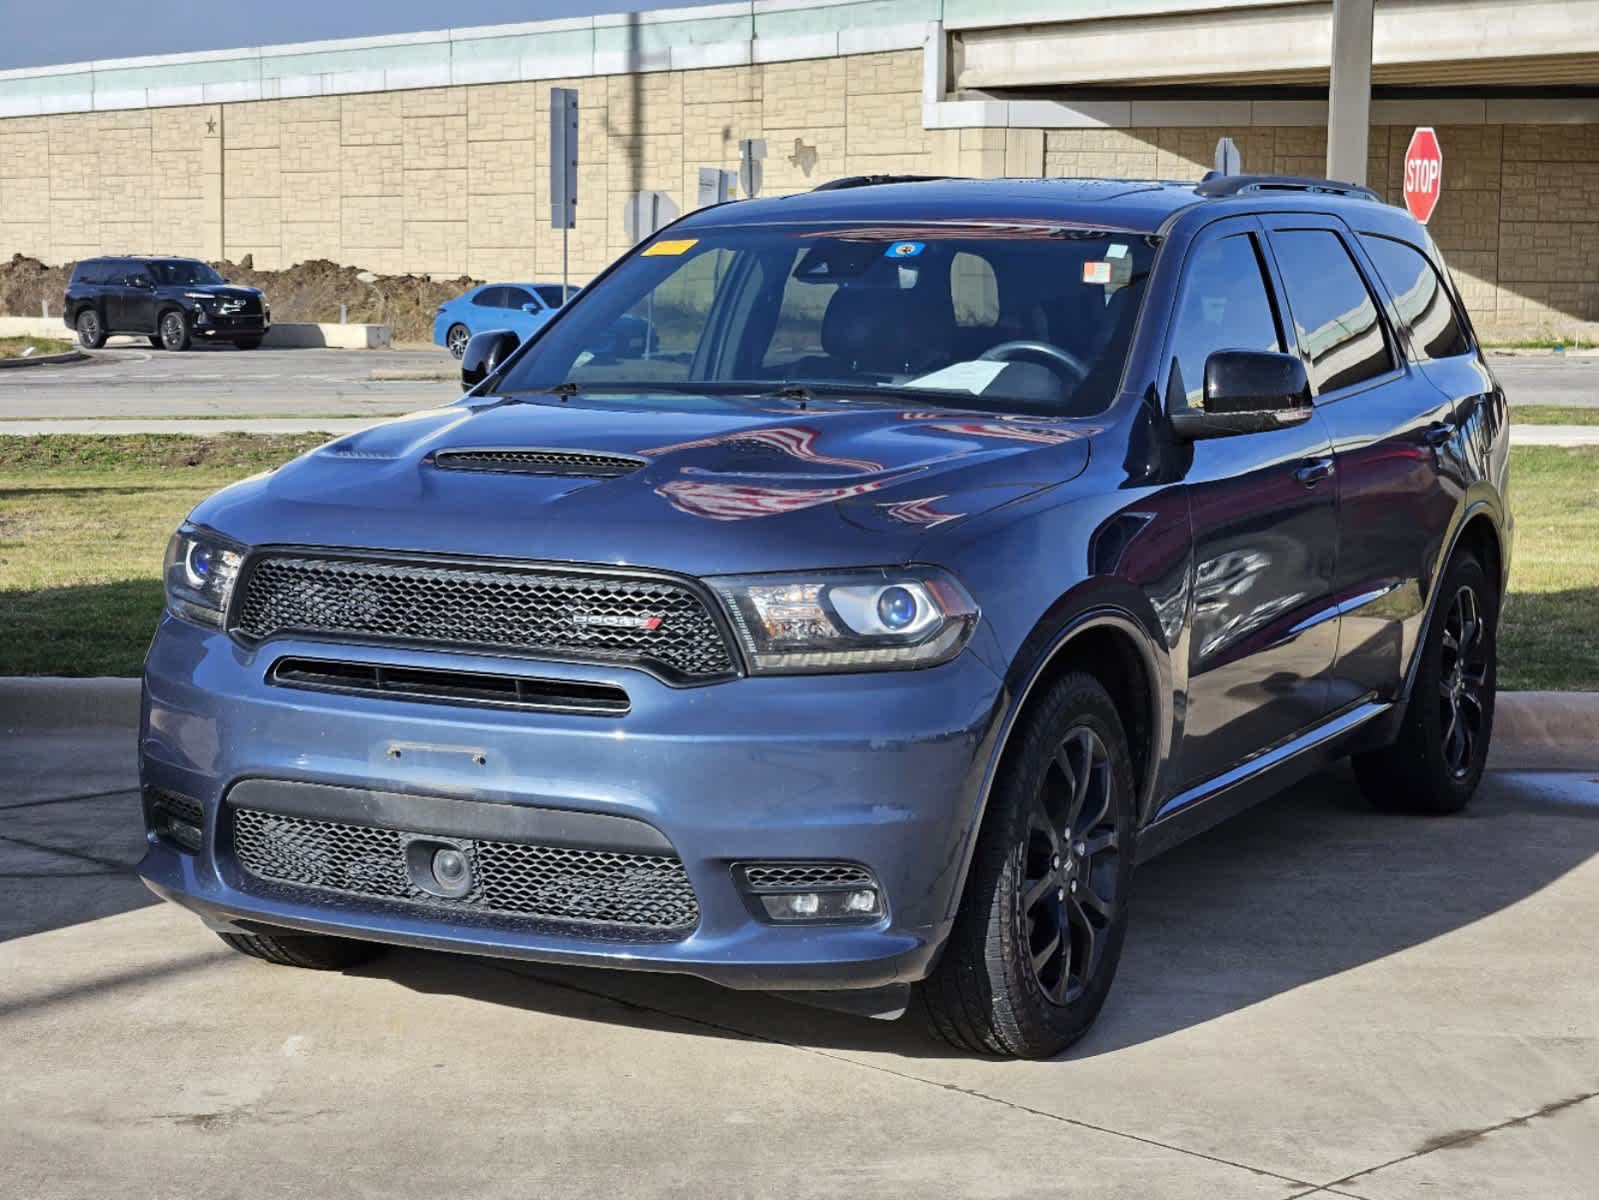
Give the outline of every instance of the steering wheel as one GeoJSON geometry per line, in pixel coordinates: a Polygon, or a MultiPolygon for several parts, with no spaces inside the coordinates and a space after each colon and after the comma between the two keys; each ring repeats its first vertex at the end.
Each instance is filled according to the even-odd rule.
{"type": "Polygon", "coordinates": [[[1080,382],[1089,376],[1089,368],[1074,355],[1058,346],[1038,340],[1014,340],[1001,343],[991,347],[979,355],[979,360],[1007,362],[1018,356],[1030,355],[1044,358],[1068,371],[1080,382]]]}

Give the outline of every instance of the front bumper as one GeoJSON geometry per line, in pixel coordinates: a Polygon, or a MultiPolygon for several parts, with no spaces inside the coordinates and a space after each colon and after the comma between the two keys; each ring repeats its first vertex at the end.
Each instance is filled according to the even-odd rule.
{"type": "Polygon", "coordinates": [[[689,973],[735,987],[775,990],[869,988],[912,981],[927,974],[953,917],[1002,699],[1002,682],[971,652],[931,671],[747,679],[681,690],[625,668],[540,662],[513,664],[541,677],[611,683],[628,691],[632,706],[625,718],[513,711],[293,690],[267,682],[269,668],[283,655],[319,656],[392,665],[505,671],[507,660],[422,650],[345,646],[284,638],[247,650],[224,635],[165,616],[147,660],[141,738],[142,782],[196,799],[205,815],[201,852],[187,854],[152,835],[139,873],[158,895],[192,909],[217,929],[280,928],[531,960],[689,973]],[[578,926],[478,920],[443,909],[374,904],[324,891],[265,887],[238,867],[223,817],[224,796],[246,779],[297,781],[421,797],[629,818],[663,834],[681,860],[700,908],[697,926],[677,940],[621,940],[578,926]],[[843,859],[869,866],[882,886],[887,915],[872,924],[784,926],[756,919],[731,870],[738,861],[843,859]]]}

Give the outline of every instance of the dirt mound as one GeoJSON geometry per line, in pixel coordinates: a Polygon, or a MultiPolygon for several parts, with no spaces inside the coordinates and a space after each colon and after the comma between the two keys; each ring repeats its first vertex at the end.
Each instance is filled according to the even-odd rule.
{"type": "MultiPolygon", "coordinates": [[[[215,260],[211,265],[232,282],[259,288],[267,294],[275,322],[337,322],[343,304],[350,322],[390,324],[396,341],[429,341],[433,314],[438,305],[480,282],[464,276],[451,280],[436,280],[416,275],[379,275],[324,260],[311,260],[284,270],[256,270],[248,255],[241,264],[215,260]]],[[[0,265],[0,315],[39,316],[42,302],[48,303],[50,316],[61,315],[62,297],[73,264],[49,268],[36,259],[18,254],[0,265]]]]}

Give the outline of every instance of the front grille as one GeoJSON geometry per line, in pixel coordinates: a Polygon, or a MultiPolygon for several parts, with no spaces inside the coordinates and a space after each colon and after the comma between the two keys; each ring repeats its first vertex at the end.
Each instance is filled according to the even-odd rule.
{"type": "Polygon", "coordinates": [[[593,452],[530,448],[526,449],[462,449],[437,451],[433,457],[433,466],[443,470],[470,471],[608,479],[630,474],[645,465],[645,460],[630,456],[593,452]]]}
{"type": "Polygon", "coordinates": [[[876,887],[878,882],[869,870],[857,864],[845,862],[769,862],[756,864],[745,864],[740,868],[745,881],[752,890],[762,891],[779,890],[809,890],[855,886],[876,887]]]}
{"type": "Polygon", "coordinates": [[[258,640],[284,633],[342,636],[649,665],[693,683],[724,676],[734,671],[730,648],[704,602],[688,586],[664,579],[559,572],[268,554],[250,563],[230,628],[247,639],[258,640]]]}
{"type": "Polygon", "coordinates": [[[495,915],[592,926],[611,934],[626,933],[648,938],[685,936],[700,920],[694,891],[678,857],[489,840],[441,839],[464,851],[473,868],[471,891],[459,899],[447,899],[417,887],[407,860],[407,847],[415,841],[433,842],[430,834],[277,814],[242,807],[232,809],[234,854],[246,873],[268,883],[329,891],[364,900],[422,906],[461,915],[495,915]]]}
{"type": "Polygon", "coordinates": [[[614,685],[577,681],[428,668],[417,668],[310,658],[286,657],[275,662],[268,675],[269,683],[287,687],[417,701],[623,717],[631,710],[627,692],[614,685]]]}

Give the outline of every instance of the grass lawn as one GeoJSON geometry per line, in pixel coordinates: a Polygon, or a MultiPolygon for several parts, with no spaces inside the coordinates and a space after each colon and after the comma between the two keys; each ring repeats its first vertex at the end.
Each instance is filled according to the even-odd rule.
{"type": "Polygon", "coordinates": [[[50,339],[28,336],[0,338],[0,358],[18,357],[59,354],[73,349],[73,344],[70,340],[60,339],[50,339]]]}
{"type": "Polygon", "coordinates": [[[1599,425],[1599,408],[1592,408],[1550,405],[1512,405],[1510,409],[1511,424],[1546,425],[1599,425]]]}
{"type": "MultiPolygon", "coordinates": [[[[284,437],[234,434],[206,438],[165,436],[0,438],[0,630],[0,674],[136,675],[163,602],[158,570],[167,537],[199,499],[227,483],[277,464],[325,440],[320,434],[284,437]]],[[[1599,689],[1599,446],[1591,447],[1518,447],[1512,451],[1512,500],[1517,519],[1513,572],[1502,623],[1500,683],[1505,689],[1599,689]]]]}

